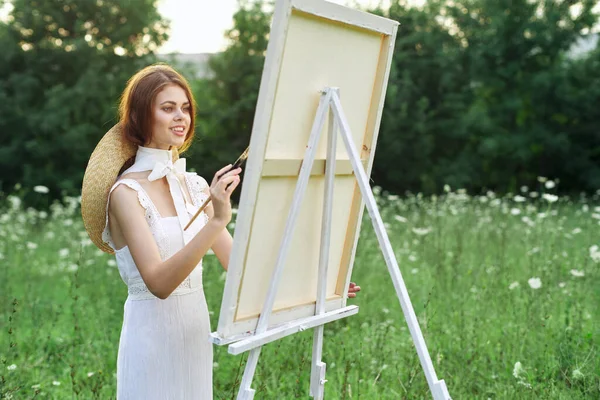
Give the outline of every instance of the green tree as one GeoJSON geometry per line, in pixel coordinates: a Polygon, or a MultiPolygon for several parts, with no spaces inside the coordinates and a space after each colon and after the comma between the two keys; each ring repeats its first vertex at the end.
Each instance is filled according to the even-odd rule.
{"type": "Polygon", "coordinates": [[[595,190],[598,159],[595,151],[585,148],[598,149],[599,135],[588,128],[579,130],[581,122],[598,113],[582,115],[583,109],[570,101],[583,98],[592,101],[597,98],[591,89],[597,85],[597,73],[591,73],[585,85],[574,79],[570,70],[573,65],[565,57],[566,52],[579,36],[597,23],[598,17],[591,12],[595,2],[589,0],[564,2],[515,0],[486,1],[472,0],[457,2],[440,0],[428,2],[424,9],[413,9],[398,1],[382,14],[401,22],[395,52],[374,171],[375,182],[392,191],[412,190],[439,191],[444,183],[476,190],[490,188],[502,191],[515,190],[517,185],[534,182],[538,175],[560,178],[565,190],[595,190]]]}
{"type": "Polygon", "coordinates": [[[64,194],[75,195],[79,193],[85,167],[93,148],[102,136],[116,121],[116,107],[119,96],[128,78],[140,68],[154,61],[153,52],[167,37],[167,25],[156,11],[155,0],[141,0],[134,3],[111,0],[88,1],[82,0],[13,0],[14,8],[5,24],[0,25],[0,41],[3,50],[0,54],[0,167],[3,171],[0,180],[2,190],[10,191],[16,182],[27,188],[37,185],[46,185],[54,197],[64,194]]]}
{"type": "Polygon", "coordinates": [[[207,179],[211,178],[217,170],[226,165],[234,162],[237,157],[249,144],[269,33],[272,10],[271,4],[263,1],[238,1],[239,8],[233,16],[234,27],[225,33],[230,42],[229,47],[223,52],[213,56],[208,63],[213,74],[210,79],[195,82],[194,91],[198,104],[197,142],[190,150],[190,159],[197,160],[194,166],[207,179]]]}

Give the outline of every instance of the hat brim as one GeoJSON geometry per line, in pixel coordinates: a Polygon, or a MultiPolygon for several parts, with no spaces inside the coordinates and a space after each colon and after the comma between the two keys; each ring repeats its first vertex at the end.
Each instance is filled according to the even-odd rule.
{"type": "MultiPolygon", "coordinates": [[[[120,124],[116,124],[105,134],[91,154],[83,179],[81,198],[81,209],[84,226],[92,242],[101,250],[110,254],[114,254],[114,250],[102,240],[102,234],[106,224],[107,212],[106,207],[110,190],[116,181],[125,163],[136,155],[138,146],[126,139],[122,131],[120,124]]],[[[174,160],[180,158],[175,148],[173,155],[174,160]]]]}

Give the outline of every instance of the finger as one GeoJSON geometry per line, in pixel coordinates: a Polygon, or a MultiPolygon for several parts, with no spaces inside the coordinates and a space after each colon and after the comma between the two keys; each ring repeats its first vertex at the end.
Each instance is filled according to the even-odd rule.
{"type": "Polygon", "coordinates": [[[230,164],[217,171],[215,174],[211,183],[211,187],[212,186],[219,180],[218,177],[227,171],[232,165],[230,164]]]}
{"type": "Polygon", "coordinates": [[[216,185],[216,187],[217,189],[225,191],[228,185],[232,183],[236,180],[240,178],[236,176],[229,176],[219,180],[216,185]]]}
{"type": "Polygon", "coordinates": [[[357,285],[356,284],[355,282],[350,282],[349,287],[350,288],[352,288],[357,285]]]}
{"type": "Polygon", "coordinates": [[[227,170],[222,174],[218,176],[219,181],[221,178],[232,175],[237,175],[241,173],[241,168],[239,167],[236,168],[227,170]]]}
{"type": "Polygon", "coordinates": [[[226,189],[226,193],[227,195],[231,195],[231,194],[236,188],[239,185],[240,181],[239,177],[235,177],[238,178],[226,189]]]}
{"type": "Polygon", "coordinates": [[[219,179],[220,180],[226,177],[232,176],[236,176],[240,174],[242,170],[240,169],[242,168],[238,168],[228,171],[220,176],[219,179]]]}
{"type": "Polygon", "coordinates": [[[353,293],[349,293],[348,296],[348,298],[355,298],[356,296],[357,295],[353,293]]]}
{"type": "Polygon", "coordinates": [[[348,290],[354,293],[355,292],[359,292],[361,290],[360,286],[356,286],[351,288],[348,290]]]}

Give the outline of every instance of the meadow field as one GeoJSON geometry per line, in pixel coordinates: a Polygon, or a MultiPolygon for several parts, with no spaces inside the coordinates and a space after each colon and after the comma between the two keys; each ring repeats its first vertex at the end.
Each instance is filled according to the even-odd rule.
{"type": "MultiPolygon", "coordinates": [[[[499,196],[491,192],[476,196],[447,188],[443,196],[425,197],[420,195],[392,196],[375,190],[394,250],[439,379],[445,380],[453,399],[600,399],[600,196],[555,197],[555,183],[541,179],[538,188],[521,188],[518,193],[499,196]]],[[[121,280],[113,256],[102,253],[89,241],[81,220],[78,198],[68,198],[44,211],[23,208],[19,195],[3,199],[0,221],[0,399],[110,399],[115,397],[115,366],[126,288],[121,280]]],[[[326,399],[431,399],[424,376],[366,211],[352,277],[363,289],[357,298],[348,302],[361,306],[358,315],[326,325],[323,361],[327,363],[326,399]]],[[[313,331],[306,331],[263,347],[253,386],[257,391],[256,399],[308,399],[313,331]]],[[[246,356],[232,356],[222,347],[215,349],[214,368],[215,399],[235,399],[246,356]]],[[[204,261],[204,288],[211,313],[211,323],[216,326],[225,276],[215,257],[207,254],[204,261]]],[[[37,187],[39,196],[45,196],[44,189],[37,187]]]]}

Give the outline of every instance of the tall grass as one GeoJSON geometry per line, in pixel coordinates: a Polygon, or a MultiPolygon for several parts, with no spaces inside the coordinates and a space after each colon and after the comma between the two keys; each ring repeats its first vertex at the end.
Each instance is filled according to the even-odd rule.
{"type": "MultiPolygon", "coordinates": [[[[438,377],[445,380],[453,399],[600,399],[600,311],[600,209],[597,197],[570,199],[523,190],[518,196],[470,196],[458,190],[439,197],[407,196],[400,198],[377,193],[379,205],[438,377]]],[[[0,398],[12,399],[114,399],[116,357],[126,291],[112,257],[97,250],[89,241],[80,220],[78,199],[68,198],[51,206],[49,212],[22,209],[18,196],[10,196],[0,219],[0,398]]],[[[326,325],[323,361],[327,363],[326,399],[430,399],[429,390],[368,216],[364,217],[353,276],[364,290],[350,303],[360,305],[359,315],[326,325]]],[[[313,331],[306,331],[264,346],[253,384],[257,399],[283,399],[308,398],[313,331]]],[[[214,360],[215,399],[235,399],[246,356],[230,356],[225,348],[216,348],[214,360]]],[[[225,277],[214,256],[205,257],[204,286],[210,310],[218,311],[225,277]]],[[[213,328],[219,315],[211,311],[213,328]]]]}

